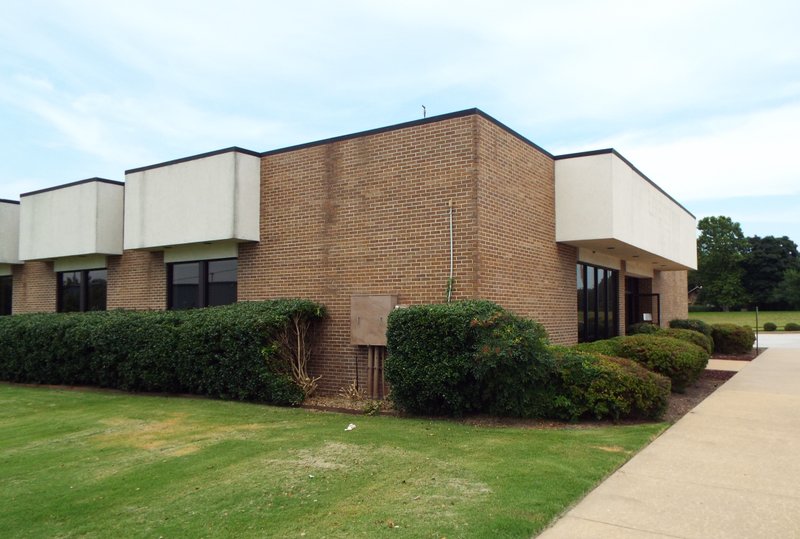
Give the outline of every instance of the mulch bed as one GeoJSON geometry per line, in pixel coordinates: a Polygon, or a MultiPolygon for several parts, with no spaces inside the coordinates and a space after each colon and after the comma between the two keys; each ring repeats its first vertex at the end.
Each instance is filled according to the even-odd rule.
{"type": "MultiPolygon", "coordinates": [[[[736,373],[732,371],[706,370],[694,385],[688,388],[684,394],[672,393],[662,421],[675,422],[695,407],[736,373]]],[[[484,427],[509,427],[543,429],[580,429],[611,425],[616,423],[609,421],[583,421],[570,423],[548,420],[539,420],[496,417],[481,415],[454,420],[465,424],[484,427]]],[[[340,396],[315,396],[304,403],[302,407],[310,410],[341,413],[355,415],[363,415],[365,410],[372,401],[368,399],[354,400],[340,396]]],[[[383,401],[377,414],[383,415],[402,416],[403,414],[393,409],[390,402],[383,401]]],[[[623,420],[616,424],[640,424],[644,421],[634,420],[623,420]]],[[[447,420],[446,418],[429,418],[432,419],[447,420]]]]}
{"type": "Polygon", "coordinates": [[[750,353],[744,354],[721,354],[715,353],[712,357],[712,359],[737,360],[735,361],[751,361],[766,350],[765,348],[759,348],[758,354],[754,348],[750,353]]]}

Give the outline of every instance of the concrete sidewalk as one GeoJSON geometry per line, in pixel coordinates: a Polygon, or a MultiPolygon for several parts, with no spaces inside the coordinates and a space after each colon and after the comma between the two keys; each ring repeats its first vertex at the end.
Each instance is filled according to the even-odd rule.
{"type": "Polygon", "coordinates": [[[540,535],[541,539],[612,538],[800,538],[800,350],[771,348],[750,363],[730,380],[595,489],[550,528],[540,535]]]}

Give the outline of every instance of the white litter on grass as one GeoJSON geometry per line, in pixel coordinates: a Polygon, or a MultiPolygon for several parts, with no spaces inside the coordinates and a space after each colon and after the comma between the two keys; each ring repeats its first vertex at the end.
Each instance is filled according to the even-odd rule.
{"type": "Polygon", "coordinates": [[[355,429],[356,427],[356,425],[352,423],[350,423],[345,429],[345,431],[351,431],[355,429]]]}

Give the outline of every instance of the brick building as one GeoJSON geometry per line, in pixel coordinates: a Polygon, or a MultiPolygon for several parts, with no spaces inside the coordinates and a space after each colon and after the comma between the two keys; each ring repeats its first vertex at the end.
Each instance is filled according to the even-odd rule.
{"type": "Polygon", "coordinates": [[[661,323],[687,315],[686,270],[695,267],[695,218],[614,150],[554,156],[476,108],[450,114],[263,153],[233,148],[126,171],[125,183],[95,178],[21,195],[21,201],[0,201],[0,304],[6,313],[107,309],[152,309],[181,308],[283,297],[305,297],[325,304],[329,314],[318,336],[312,370],[326,391],[334,391],[365,375],[368,344],[380,347],[384,320],[392,306],[472,298],[487,298],[545,325],[552,342],[569,343],[621,334],[629,323],[645,320],[661,323]]]}

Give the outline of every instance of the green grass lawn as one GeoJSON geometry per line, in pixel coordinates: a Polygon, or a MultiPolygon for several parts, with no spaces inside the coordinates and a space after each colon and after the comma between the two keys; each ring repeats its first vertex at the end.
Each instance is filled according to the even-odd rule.
{"type": "MultiPolygon", "coordinates": [[[[740,325],[747,325],[755,329],[756,327],[756,320],[755,311],[732,311],[730,312],[689,312],[689,318],[702,320],[710,324],[721,323],[732,323],[740,325]]],[[[778,326],[778,330],[782,330],[784,325],[788,322],[800,323],[800,311],[760,311],[758,319],[759,330],[763,330],[763,325],[766,321],[774,323],[778,326]]]]}
{"type": "Polygon", "coordinates": [[[19,537],[310,537],[530,537],[666,428],[665,424],[548,429],[477,427],[452,422],[344,415],[211,400],[126,395],[120,393],[27,388],[0,383],[0,536],[19,537]],[[350,432],[344,430],[350,421],[358,426],[350,432]]]}

